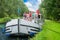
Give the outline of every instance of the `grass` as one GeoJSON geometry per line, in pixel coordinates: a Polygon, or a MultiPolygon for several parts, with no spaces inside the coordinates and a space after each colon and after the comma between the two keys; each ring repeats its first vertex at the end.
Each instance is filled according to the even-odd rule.
{"type": "MultiPolygon", "coordinates": [[[[3,17],[5,18],[0,18],[0,24],[5,23],[8,21],[10,21],[12,19],[17,19],[18,17],[11,17],[13,18],[9,17],[3,17]]],[[[18,18],[22,18],[22,16],[21,16],[18,18]]]]}
{"type": "Polygon", "coordinates": [[[60,40],[60,23],[58,23],[54,21],[49,20],[45,20],[45,22],[43,26],[43,30],[37,34],[36,35],[33,39],[30,40],[60,40]]]}
{"type": "Polygon", "coordinates": [[[5,18],[0,18],[0,24],[3,23],[5,23],[11,19],[10,17],[3,17],[5,18]]]}

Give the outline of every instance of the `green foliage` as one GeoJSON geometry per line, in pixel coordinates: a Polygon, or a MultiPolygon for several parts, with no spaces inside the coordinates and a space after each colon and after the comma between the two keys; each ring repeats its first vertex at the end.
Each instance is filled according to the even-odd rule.
{"type": "Polygon", "coordinates": [[[40,6],[40,10],[41,8],[43,13],[46,17],[46,18],[54,20],[60,20],[60,7],[59,9],[60,5],[60,0],[44,0],[40,6]]]}
{"type": "Polygon", "coordinates": [[[22,9],[20,11],[20,15],[21,15],[26,11],[28,11],[28,9],[24,4],[22,0],[0,0],[0,18],[2,18],[6,16],[5,13],[10,16],[9,17],[11,16],[9,15],[15,14],[17,17],[18,13],[18,8],[22,9]]]}

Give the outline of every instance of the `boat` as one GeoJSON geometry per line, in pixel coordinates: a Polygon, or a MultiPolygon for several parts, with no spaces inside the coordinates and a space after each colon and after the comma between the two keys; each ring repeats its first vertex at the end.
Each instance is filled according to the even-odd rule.
{"type": "Polygon", "coordinates": [[[5,31],[6,29],[5,33],[6,35],[10,35],[21,36],[27,36],[25,35],[30,36],[31,36],[36,34],[41,31],[43,23],[41,16],[40,19],[36,21],[37,20],[32,19],[32,21],[30,21],[23,19],[17,18],[19,19],[11,19],[8,23],[7,21],[6,26],[5,31]]]}
{"type": "Polygon", "coordinates": [[[12,20],[6,23],[6,32],[5,30],[6,33],[4,34],[9,35],[9,34],[12,35],[31,35],[36,34],[40,31],[41,27],[41,23],[39,24],[35,23],[35,22],[22,19],[12,19],[12,20]]]}

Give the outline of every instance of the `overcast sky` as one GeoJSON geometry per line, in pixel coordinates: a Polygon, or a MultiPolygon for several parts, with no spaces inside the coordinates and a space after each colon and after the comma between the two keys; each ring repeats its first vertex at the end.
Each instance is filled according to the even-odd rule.
{"type": "Polygon", "coordinates": [[[23,3],[28,7],[28,9],[31,11],[35,11],[39,8],[39,4],[41,4],[41,0],[25,0],[27,1],[23,3]]]}

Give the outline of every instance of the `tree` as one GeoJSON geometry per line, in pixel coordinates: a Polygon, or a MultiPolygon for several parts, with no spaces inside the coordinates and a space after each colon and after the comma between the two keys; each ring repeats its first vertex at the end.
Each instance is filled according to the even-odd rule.
{"type": "Polygon", "coordinates": [[[60,5],[60,1],[58,0],[44,0],[40,6],[40,9],[43,9],[41,10],[43,13],[46,17],[47,18],[53,20],[60,20],[60,7],[59,9],[60,5]],[[45,12],[43,12],[43,11],[44,11],[45,12]]]}
{"type": "Polygon", "coordinates": [[[6,16],[7,14],[10,18],[11,16],[16,15],[17,17],[18,13],[17,11],[19,7],[21,10],[20,11],[21,15],[26,11],[28,11],[28,9],[24,4],[22,0],[0,0],[0,18],[2,18],[6,16]],[[5,16],[5,14],[6,14],[6,15],[5,16]],[[14,15],[12,15],[12,14],[13,14],[14,15]]]}

